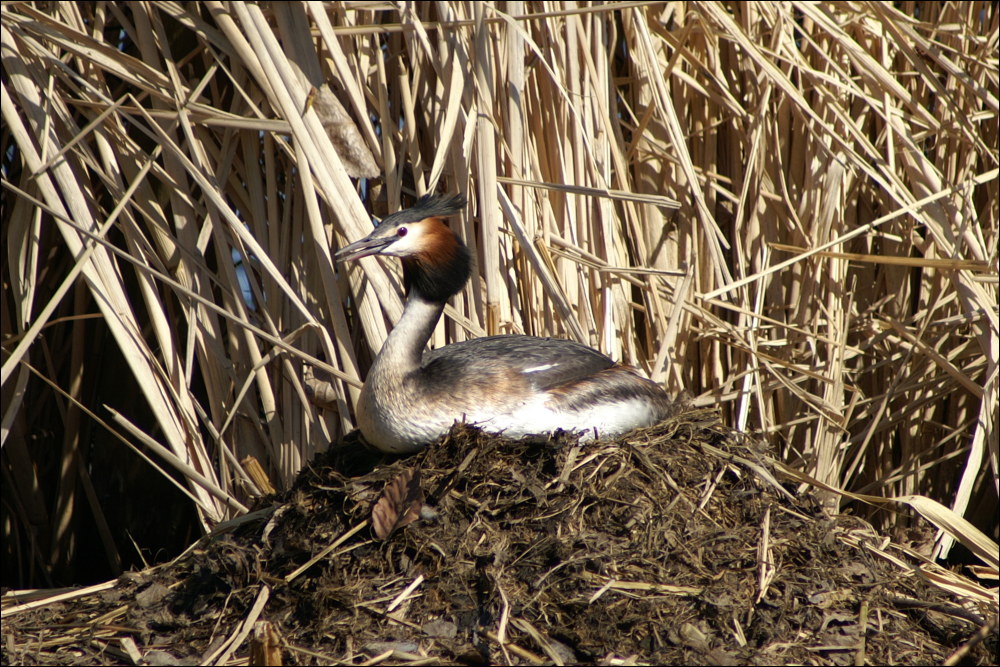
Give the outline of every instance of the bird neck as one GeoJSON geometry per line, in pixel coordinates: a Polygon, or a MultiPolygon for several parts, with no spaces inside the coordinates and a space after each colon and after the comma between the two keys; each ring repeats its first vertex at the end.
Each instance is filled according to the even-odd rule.
{"type": "Polygon", "coordinates": [[[406,302],[402,316],[388,335],[372,368],[372,372],[390,372],[400,377],[420,367],[422,357],[428,342],[444,309],[445,303],[427,300],[417,292],[411,292],[406,302]]]}
{"type": "Polygon", "coordinates": [[[391,376],[398,379],[419,368],[427,344],[439,320],[448,299],[461,291],[471,275],[471,254],[467,247],[453,234],[445,228],[446,234],[442,234],[435,245],[433,254],[426,256],[411,256],[402,259],[404,289],[407,296],[403,314],[388,336],[371,370],[387,380],[391,376]]]}
{"type": "Polygon", "coordinates": [[[445,233],[435,236],[434,252],[402,258],[404,288],[408,297],[417,296],[429,302],[444,302],[461,291],[470,278],[472,270],[471,252],[451,231],[444,228],[445,233]]]}

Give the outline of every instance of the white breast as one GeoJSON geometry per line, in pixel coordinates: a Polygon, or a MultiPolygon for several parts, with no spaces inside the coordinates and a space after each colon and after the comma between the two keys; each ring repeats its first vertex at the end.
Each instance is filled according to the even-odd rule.
{"type": "Polygon", "coordinates": [[[358,425],[367,442],[381,451],[394,454],[404,454],[417,452],[447,433],[455,421],[454,416],[437,415],[408,408],[407,404],[387,406],[381,404],[372,392],[363,389],[357,407],[357,417],[358,425]]]}
{"type": "Polygon", "coordinates": [[[605,437],[611,437],[619,435],[635,428],[653,425],[658,421],[659,415],[649,401],[638,398],[592,405],[580,410],[558,410],[551,408],[547,394],[541,393],[505,414],[476,414],[466,415],[466,421],[490,432],[500,433],[512,438],[549,433],[559,430],[580,432],[582,441],[605,437]]]}

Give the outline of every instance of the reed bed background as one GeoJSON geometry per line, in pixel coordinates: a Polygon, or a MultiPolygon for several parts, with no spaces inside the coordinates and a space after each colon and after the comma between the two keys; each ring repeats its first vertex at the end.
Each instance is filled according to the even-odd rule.
{"type": "MultiPolygon", "coordinates": [[[[472,203],[456,225],[476,254],[477,273],[469,288],[449,305],[432,345],[499,332],[574,337],[639,368],[697,405],[718,405],[730,425],[769,442],[777,458],[831,490],[942,503],[997,538],[998,17],[995,3],[760,2],[240,3],[199,3],[4,2],[2,22],[3,316],[3,565],[5,585],[48,585],[80,576],[94,578],[195,539],[182,526],[209,526],[243,512],[267,486],[242,460],[253,456],[274,488],[286,488],[302,466],[353,426],[352,408],[366,368],[402,306],[397,265],[372,259],[345,268],[333,265],[330,251],[367,233],[372,221],[428,192],[464,192],[472,203]],[[329,383],[317,409],[314,377],[329,383]]],[[[934,556],[948,555],[952,536],[928,533],[910,512],[876,510],[830,490],[829,509],[851,508],[934,556]]]]}

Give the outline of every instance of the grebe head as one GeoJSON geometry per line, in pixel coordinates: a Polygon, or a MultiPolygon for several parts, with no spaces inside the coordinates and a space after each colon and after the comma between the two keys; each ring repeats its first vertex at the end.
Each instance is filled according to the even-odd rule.
{"type": "Polygon", "coordinates": [[[444,223],[444,217],[457,213],[466,205],[466,198],[461,195],[446,197],[425,195],[413,206],[385,217],[368,236],[341,249],[334,254],[337,261],[356,259],[376,254],[398,257],[402,260],[404,285],[407,295],[412,292],[429,301],[443,302],[461,290],[471,274],[471,254],[461,239],[444,223]]]}

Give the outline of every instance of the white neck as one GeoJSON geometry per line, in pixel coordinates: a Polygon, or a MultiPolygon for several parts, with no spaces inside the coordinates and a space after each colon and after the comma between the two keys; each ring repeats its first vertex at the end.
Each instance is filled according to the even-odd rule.
{"type": "Polygon", "coordinates": [[[444,303],[426,301],[415,293],[411,293],[406,303],[401,317],[386,339],[371,371],[389,372],[399,377],[419,368],[424,351],[444,308],[444,303]]]}

